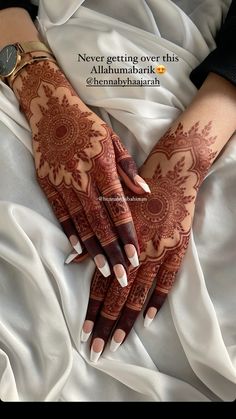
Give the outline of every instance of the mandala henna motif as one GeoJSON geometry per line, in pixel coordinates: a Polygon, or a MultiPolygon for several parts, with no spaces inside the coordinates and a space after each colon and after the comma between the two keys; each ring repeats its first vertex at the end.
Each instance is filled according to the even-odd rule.
{"type": "MultiPolygon", "coordinates": [[[[112,282],[108,290],[100,313],[99,330],[102,334],[103,320],[108,328],[107,320],[113,320],[113,324],[120,317],[117,327],[128,333],[143,306],[154,280],[157,279],[156,286],[148,304],[155,307],[159,310],[172,286],[188,245],[197,192],[209,168],[217,155],[217,151],[214,145],[216,138],[211,135],[211,122],[201,129],[198,122],[189,131],[184,131],[182,124],[178,125],[175,131],[170,130],[161,138],[140,170],[141,175],[149,185],[152,193],[143,195],[146,199],[142,201],[130,201],[130,207],[139,241],[141,253],[140,257],[141,263],[140,267],[129,275],[129,286],[123,290],[119,285],[112,282]]],[[[95,329],[95,336],[102,336],[95,329]]],[[[93,305],[92,298],[89,305],[93,305]]],[[[128,190],[127,195],[131,196],[128,190]]]]}
{"type": "MultiPolygon", "coordinates": [[[[33,135],[33,146],[37,176],[39,183],[44,190],[56,214],[60,215],[60,221],[70,215],[77,230],[84,241],[96,235],[103,246],[116,241],[118,232],[114,230],[114,225],[126,224],[128,229],[132,219],[129,208],[126,202],[115,198],[122,198],[123,192],[117,172],[117,163],[120,157],[132,160],[127,151],[120,143],[119,139],[106,124],[83,104],[57,65],[51,62],[41,61],[28,66],[20,73],[14,85],[15,91],[19,98],[21,108],[29,120],[33,135]],[[100,194],[115,200],[111,203],[107,203],[98,201],[100,194]],[[59,209],[60,196],[66,205],[65,215],[61,214],[63,208],[59,209]],[[54,194],[48,191],[54,189],[54,194]]],[[[135,166],[131,171],[135,175],[135,166]]]]}
{"type": "Polygon", "coordinates": [[[81,112],[77,104],[71,105],[70,104],[65,94],[60,104],[59,98],[50,97],[47,103],[47,108],[40,106],[40,108],[43,118],[36,124],[40,134],[34,136],[34,140],[40,143],[37,151],[41,151],[41,157],[40,166],[42,166],[46,161],[50,167],[60,167],[64,165],[66,170],[73,171],[78,161],[74,159],[79,156],[79,153],[89,146],[92,137],[101,136],[100,132],[92,129],[94,122],[87,117],[92,114],[88,112],[81,112]]]}
{"type": "MultiPolygon", "coordinates": [[[[147,181],[153,194],[147,196],[145,201],[138,203],[134,203],[130,205],[133,216],[138,237],[141,237],[141,250],[146,250],[147,242],[152,241],[152,247],[150,243],[149,248],[153,247],[154,258],[162,257],[163,247],[160,240],[168,240],[167,248],[171,247],[173,241],[180,240],[181,234],[186,235],[186,232],[182,223],[190,214],[187,208],[187,204],[191,204],[195,196],[186,194],[186,183],[188,176],[181,174],[184,166],[184,157],[180,157],[182,158],[175,164],[174,168],[163,175],[160,164],[157,165],[153,178],[147,181]]],[[[152,257],[152,254],[145,255],[152,257]]]]}
{"type": "Polygon", "coordinates": [[[53,97],[53,90],[48,87],[45,90],[45,95],[48,99],[46,106],[39,105],[42,117],[36,125],[38,133],[33,136],[34,144],[34,152],[40,154],[39,159],[39,176],[45,175],[45,166],[48,166],[48,171],[52,170],[55,183],[57,179],[57,175],[63,171],[70,173],[76,182],[81,186],[81,172],[79,168],[80,160],[88,162],[90,158],[84,149],[92,148],[92,138],[102,136],[98,130],[93,130],[94,121],[88,118],[93,113],[89,112],[82,112],[79,108],[78,104],[70,104],[65,94],[60,101],[58,97],[53,97]]]}

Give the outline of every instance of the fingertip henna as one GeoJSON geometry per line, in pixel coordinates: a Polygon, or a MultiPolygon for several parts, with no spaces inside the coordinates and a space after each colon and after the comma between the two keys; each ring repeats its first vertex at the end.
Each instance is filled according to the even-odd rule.
{"type": "MultiPolygon", "coordinates": [[[[140,246],[140,255],[141,265],[137,270],[135,278],[129,292],[119,296],[113,285],[108,290],[102,311],[116,318],[120,315],[116,328],[123,330],[126,338],[143,306],[154,281],[157,277],[156,287],[144,311],[145,326],[148,326],[163,305],[169,292],[172,287],[188,245],[195,204],[196,194],[205,176],[217,153],[214,148],[215,137],[211,133],[211,122],[201,129],[199,123],[192,126],[188,131],[184,130],[183,125],[179,124],[175,130],[170,130],[166,133],[155,147],[140,172],[143,177],[147,179],[152,193],[146,196],[144,201],[134,201],[130,200],[129,204],[131,211],[140,246]]],[[[117,342],[112,342],[112,349],[117,348],[117,342]]]]}

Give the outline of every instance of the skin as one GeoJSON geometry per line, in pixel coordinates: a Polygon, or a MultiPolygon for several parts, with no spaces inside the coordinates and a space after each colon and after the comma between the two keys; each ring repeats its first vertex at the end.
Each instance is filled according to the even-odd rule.
{"type": "MultiPolygon", "coordinates": [[[[113,271],[120,284],[127,286],[127,274],[130,263],[137,267],[139,247],[130,209],[125,199],[120,177],[130,190],[138,194],[142,193],[148,186],[138,174],[136,165],[119,138],[107,125],[82,102],[56,63],[43,61],[26,66],[16,77],[12,87],[20,103],[21,108],[29,122],[31,128],[37,180],[45,193],[63,229],[75,250],[75,255],[80,254],[76,261],[81,260],[89,253],[104,276],[108,275],[113,271]]],[[[1,36],[0,47],[16,42],[39,41],[39,35],[27,12],[19,8],[11,8],[0,11],[1,36]]]]}
{"type": "MultiPolygon", "coordinates": [[[[215,74],[210,74],[207,78],[192,104],[188,108],[173,125],[167,136],[167,141],[162,141],[162,148],[156,147],[139,172],[150,185],[153,181],[158,187],[148,199],[149,209],[152,208],[156,216],[160,210],[161,204],[150,202],[154,199],[160,199],[161,185],[167,180],[169,193],[176,187],[178,191],[174,196],[184,198],[185,209],[181,206],[180,217],[181,221],[177,224],[174,216],[166,213],[165,229],[155,228],[158,224],[157,217],[151,229],[147,229],[145,234],[140,234],[144,223],[138,216],[139,203],[132,204],[131,209],[135,225],[137,229],[140,248],[141,267],[134,269],[127,267],[129,282],[128,287],[122,289],[113,278],[104,279],[97,270],[92,283],[90,299],[86,321],[83,328],[85,332],[90,333],[96,320],[96,325],[93,331],[92,348],[97,353],[102,352],[107,341],[111,334],[111,326],[110,322],[105,335],[104,332],[107,320],[111,321],[113,326],[118,319],[114,335],[115,342],[122,343],[131,329],[143,305],[150,287],[157,275],[157,286],[147,306],[146,310],[149,317],[153,318],[162,305],[173,283],[187,247],[189,234],[191,228],[197,192],[209,168],[219,153],[235,131],[236,89],[228,82],[215,74]],[[209,144],[207,163],[201,170],[201,159],[197,160],[202,153],[197,152],[194,160],[193,144],[194,131],[200,133],[201,139],[215,139],[209,144]],[[174,144],[171,156],[166,145],[170,139],[172,142],[181,136],[181,130],[189,137],[189,150],[175,149],[174,144]],[[171,184],[171,173],[174,173],[174,181],[179,175],[179,184],[171,184]],[[198,170],[193,170],[193,159],[197,165],[198,170]],[[116,301],[117,292],[119,297],[116,301]]],[[[21,9],[14,8],[0,11],[1,38],[0,43],[1,48],[10,43],[28,41],[39,40],[39,36],[27,12],[21,9]],[[17,25],[20,20],[23,25],[17,25]]],[[[14,83],[14,90],[19,99],[22,88],[22,79],[25,69],[14,83]]],[[[73,236],[70,229],[75,229],[69,216],[66,228],[70,236],[77,237],[77,230],[73,236]]],[[[40,117],[40,113],[37,108],[33,122],[37,135],[37,123],[40,117]]],[[[48,107],[49,97],[45,94],[43,106],[48,107]]],[[[29,119],[29,108],[24,110],[29,119]]],[[[50,189],[49,193],[54,194],[55,190],[50,189]]],[[[36,151],[38,141],[35,139],[36,151]]],[[[59,209],[61,199],[59,193],[59,209]]]]}
{"type": "Polygon", "coordinates": [[[187,248],[193,219],[196,199],[198,191],[209,169],[236,129],[236,89],[232,84],[216,74],[210,74],[205,81],[192,103],[157,143],[144,164],[140,169],[140,173],[149,185],[152,191],[151,195],[146,196],[146,202],[132,202],[130,206],[139,241],[141,265],[135,269],[130,269],[127,288],[122,289],[110,278],[102,279],[97,271],[92,281],[88,308],[83,330],[87,335],[81,337],[84,342],[92,331],[91,348],[97,355],[97,360],[111,336],[114,351],[114,342],[119,346],[127,337],[144,305],[145,301],[154,281],[156,284],[144,311],[146,327],[151,322],[162,306],[174,282],[187,248]]]}

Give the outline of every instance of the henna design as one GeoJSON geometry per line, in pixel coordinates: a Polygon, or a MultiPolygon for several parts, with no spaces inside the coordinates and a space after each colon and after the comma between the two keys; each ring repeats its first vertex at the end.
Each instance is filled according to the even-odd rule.
{"type": "Polygon", "coordinates": [[[94,274],[93,279],[91,285],[90,297],[96,300],[102,301],[103,300],[108,288],[110,282],[110,278],[101,276],[100,272],[97,269],[94,274]]]}
{"type": "MultiPolygon", "coordinates": [[[[114,226],[125,225],[124,233],[128,237],[132,220],[129,208],[123,197],[123,192],[117,172],[117,165],[120,159],[132,160],[127,151],[121,144],[119,139],[108,126],[82,103],[66,78],[55,63],[42,61],[26,67],[20,74],[13,85],[19,98],[21,108],[27,117],[31,126],[33,135],[33,146],[37,176],[40,183],[61,222],[66,217],[70,216],[76,228],[84,242],[96,236],[104,247],[114,242],[118,244],[117,237],[119,230],[115,231],[114,226]],[[59,209],[60,196],[67,207],[66,215],[61,213],[59,209]],[[115,200],[110,202],[99,202],[99,194],[115,200]],[[48,189],[54,189],[54,194],[49,193],[48,189]]],[[[92,254],[97,249],[94,240],[92,254]]],[[[131,177],[136,172],[133,167],[131,177]]]]}
{"type": "Polygon", "coordinates": [[[175,164],[174,168],[163,175],[160,164],[158,164],[152,179],[147,181],[152,192],[140,205],[135,203],[130,205],[138,237],[142,239],[140,244],[141,250],[146,250],[147,256],[152,257],[157,261],[157,257],[161,258],[166,248],[173,247],[173,242],[180,241],[182,235],[188,234],[184,228],[183,222],[190,214],[187,208],[187,204],[191,204],[195,196],[186,194],[186,189],[185,184],[189,176],[182,175],[185,157],[181,157],[181,159],[175,164]]]}
{"type": "Polygon", "coordinates": [[[212,122],[210,121],[207,125],[205,125],[201,131],[199,127],[200,123],[196,122],[188,131],[184,131],[182,123],[179,123],[175,131],[173,133],[171,128],[167,131],[151,152],[151,154],[155,154],[158,152],[162,152],[169,158],[177,152],[190,152],[192,157],[192,165],[189,169],[190,172],[194,172],[197,177],[196,183],[194,187],[197,191],[205,177],[210,166],[217,154],[217,151],[213,151],[210,147],[215,143],[217,137],[211,135],[212,122]]]}
{"type": "MultiPolygon", "coordinates": [[[[48,83],[56,89],[59,86],[69,89],[72,95],[76,95],[72,87],[67,80],[63,74],[59,69],[52,68],[51,64],[47,61],[43,61],[39,66],[38,63],[34,63],[27,67],[27,73],[22,72],[21,76],[21,89],[17,88],[17,93],[20,99],[20,104],[22,110],[26,115],[29,121],[33,115],[31,111],[30,107],[32,100],[38,97],[42,83],[48,83]]],[[[44,89],[46,89],[48,85],[44,85],[44,89]]]]}
{"type": "MultiPolygon", "coordinates": [[[[129,275],[129,286],[123,290],[119,285],[112,282],[108,290],[100,313],[99,332],[95,328],[95,336],[103,337],[103,323],[106,328],[105,339],[107,334],[108,321],[120,319],[115,328],[120,328],[128,334],[137,316],[141,310],[154,281],[156,278],[156,286],[147,307],[155,307],[159,310],[172,287],[188,245],[197,191],[217,153],[215,146],[216,137],[211,135],[211,121],[202,130],[197,122],[189,131],[184,131],[182,124],[178,124],[176,131],[169,130],[156,145],[141,169],[140,173],[148,184],[152,193],[144,195],[147,200],[141,201],[130,201],[130,207],[139,241],[141,253],[140,258],[142,263],[140,267],[129,275]]],[[[89,305],[93,304],[92,298],[89,305]]]]}
{"type": "Polygon", "coordinates": [[[90,160],[85,150],[87,148],[92,148],[91,138],[101,136],[100,131],[92,129],[94,122],[87,117],[91,115],[91,112],[82,112],[79,108],[77,104],[70,105],[68,98],[64,95],[61,101],[56,97],[52,96],[53,92],[48,86],[45,90],[45,95],[48,99],[45,107],[39,105],[42,117],[36,125],[39,133],[34,135],[33,139],[35,143],[34,152],[40,154],[39,159],[39,177],[42,173],[42,168],[45,176],[45,163],[48,167],[48,171],[53,171],[54,182],[57,182],[57,175],[63,171],[70,173],[77,184],[81,187],[81,171],[78,167],[81,160],[87,162],[90,160]]]}

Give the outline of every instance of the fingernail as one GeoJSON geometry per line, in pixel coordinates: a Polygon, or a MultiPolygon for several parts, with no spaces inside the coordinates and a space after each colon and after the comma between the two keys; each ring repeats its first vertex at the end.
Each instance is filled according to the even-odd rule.
{"type": "Polygon", "coordinates": [[[129,244],[124,246],[126,254],[132,266],[135,267],[139,266],[139,261],[137,252],[135,246],[131,244],[129,244]]]}
{"type": "Polygon", "coordinates": [[[99,254],[95,256],[94,260],[96,265],[104,277],[107,277],[112,274],[111,273],[110,268],[106,259],[103,254],[99,254]]]}
{"type": "Polygon", "coordinates": [[[81,334],[81,342],[87,342],[87,339],[88,341],[90,334],[91,336],[91,332],[87,333],[83,331],[85,330],[82,329],[81,334]]]}
{"type": "Polygon", "coordinates": [[[147,312],[144,320],[144,326],[145,328],[149,327],[153,320],[157,312],[157,309],[154,307],[150,307],[147,312]]]}
{"type": "Polygon", "coordinates": [[[102,352],[104,347],[104,343],[105,343],[103,339],[99,338],[95,338],[91,349],[90,356],[90,360],[93,362],[97,362],[102,352]]]}
{"type": "Polygon", "coordinates": [[[149,327],[153,320],[153,318],[148,318],[150,317],[146,314],[144,321],[144,327],[147,328],[149,327]]]}
{"type": "Polygon", "coordinates": [[[151,193],[151,191],[148,184],[138,175],[136,175],[134,179],[136,184],[137,184],[147,193],[151,193]]]}
{"type": "Polygon", "coordinates": [[[83,342],[87,342],[88,339],[91,334],[92,331],[94,326],[94,322],[93,322],[89,320],[85,320],[81,333],[81,341],[83,342]]]}
{"type": "Polygon", "coordinates": [[[114,266],[113,269],[116,277],[121,286],[122,287],[126,287],[128,285],[127,276],[126,272],[123,266],[124,265],[118,264],[114,266]]]}
{"type": "Polygon", "coordinates": [[[125,332],[123,330],[119,329],[117,329],[113,336],[110,344],[110,348],[111,352],[115,352],[119,347],[122,343],[125,337],[125,332]]]}
{"type": "Polygon", "coordinates": [[[73,251],[73,252],[69,254],[69,255],[65,261],[65,262],[63,263],[68,264],[74,260],[78,255],[78,252],[73,251]]]}
{"type": "Polygon", "coordinates": [[[78,237],[74,235],[71,235],[69,238],[69,240],[71,244],[78,254],[81,254],[83,252],[79,239],[78,241],[78,237]]]}

